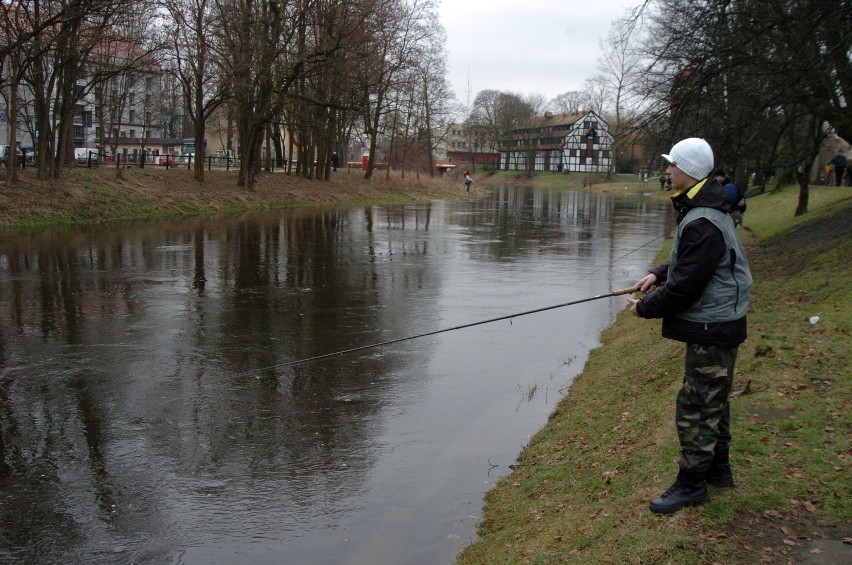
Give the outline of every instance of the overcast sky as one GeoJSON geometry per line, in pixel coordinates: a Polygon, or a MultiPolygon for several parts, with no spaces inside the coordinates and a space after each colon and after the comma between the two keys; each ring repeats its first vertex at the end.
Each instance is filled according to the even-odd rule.
{"type": "Polygon", "coordinates": [[[597,73],[597,61],[600,55],[599,39],[607,39],[612,21],[625,15],[627,9],[641,4],[641,0],[441,0],[439,11],[441,21],[448,35],[448,65],[449,79],[457,99],[465,105],[468,101],[468,80],[471,103],[480,90],[491,89],[525,95],[537,92],[550,99],[566,91],[581,90],[586,79],[597,73]]]}

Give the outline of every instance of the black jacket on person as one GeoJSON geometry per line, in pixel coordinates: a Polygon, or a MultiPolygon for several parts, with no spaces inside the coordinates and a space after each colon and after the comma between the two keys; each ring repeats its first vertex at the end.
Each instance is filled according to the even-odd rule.
{"type": "MultiPolygon", "coordinates": [[[[689,321],[676,315],[689,308],[700,299],[727,249],[722,232],[710,220],[699,218],[689,223],[682,233],[677,250],[677,264],[669,279],[668,262],[649,271],[656,275],[658,290],[642,298],[637,304],[637,312],[641,318],[663,318],[662,335],[667,338],[689,343],[727,347],[736,347],[747,338],[746,316],[736,320],[712,323],[689,321]]],[[[707,179],[697,192],[691,195],[691,188],[671,196],[673,204],[678,213],[678,225],[690,210],[697,207],[715,208],[725,213],[730,213],[732,205],[726,197],[723,187],[713,179],[707,179]]]]}
{"type": "Polygon", "coordinates": [[[848,162],[846,157],[842,154],[836,154],[828,163],[837,168],[841,169],[846,167],[848,162]]]}

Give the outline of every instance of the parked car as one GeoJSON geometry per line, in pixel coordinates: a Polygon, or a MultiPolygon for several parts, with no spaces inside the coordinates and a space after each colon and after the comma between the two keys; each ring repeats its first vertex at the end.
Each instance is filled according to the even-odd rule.
{"type": "MultiPolygon", "coordinates": [[[[8,156],[10,152],[8,145],[0,145],[0,164],[6,166],[8,156]]],[[[16,157],[19,165],[23,163],[23,154],[20,147],[16,147],[15,150],[16,157]]]]}
{"type": "Polygon", "coordinates": [[[84,148],[74,148],[74,154],[75,160],[79,163],[84,164],[88,163],[91,152],[91,157],[93,161],[97,161],[98,156],[98,152],[96,148],[82,147],[84,148]]]}
{"type": "Polygon", "coordinates": [[[158,164],[161,166],[169,166],[173,165],[173,154],[162,154],[159,156],[159,160],[158,164]]]}
{"type": "Polygon", "coordinates": [[[33,147],[23,147],[22,152],[26,162],[26,166],[32,166],[36,164],[37,160],[36,149],[33,147]]]}

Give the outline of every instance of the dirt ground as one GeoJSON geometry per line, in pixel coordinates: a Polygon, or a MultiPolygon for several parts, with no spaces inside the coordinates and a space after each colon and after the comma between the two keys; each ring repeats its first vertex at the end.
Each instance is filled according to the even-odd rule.
{"type": "Polygon", "coordinates": [[[94,222],[158,216],[206,214],[291,207],[397,201],[460,197],[466,192],[461,179],[423,175],[392,173],[389,177],[385,171],[376,171],[372,180],[366,180],[360,169],[340,169],[332,174],[330,181],[312,180],[283,172],[261,173],[253,192],[237,186],[238,172],[219,170],[205,171],[205,182],[197,182],[187,168],[169,168],[150,166],[143,169],[124,169],[119,179],[113,167],[91,168],[78,167],[64,171],[62,180],[38,180],[33,169],[19,170],[20,180],[13,185],[0,180],[0,227],[8,228],[80,222],[94,222]]]}

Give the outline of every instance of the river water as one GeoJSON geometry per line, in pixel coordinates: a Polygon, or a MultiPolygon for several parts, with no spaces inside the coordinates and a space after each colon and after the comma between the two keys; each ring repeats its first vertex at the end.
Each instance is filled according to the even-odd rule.
{"type": "Polygon", "coordinates": [[[238,563],[447,564],[475,538],[484,492],[507,473],[532,434],[542,427],[606,327],[626,304],[625,297],[603,299],[298,364],[292,361],[583,299],[628,286],[644,274],[673,222],[669,204],[643,196],[501,187],[486,196],[467,200],[125,224],[0,234],[0,563],[238,563]]]}

